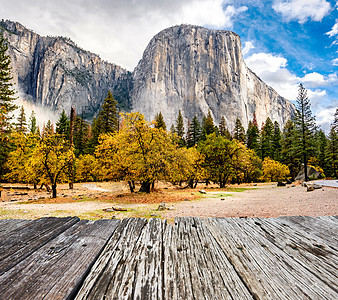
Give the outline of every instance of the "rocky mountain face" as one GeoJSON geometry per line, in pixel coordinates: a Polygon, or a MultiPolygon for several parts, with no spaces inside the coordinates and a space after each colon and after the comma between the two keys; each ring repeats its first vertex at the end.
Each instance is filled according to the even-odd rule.
{"type": "Polygon", "coordinates": [[[290,117],[294,110],[294,106],[287,100],[277,94],[274,90],[259,79],[251,70],[247,68],[241,53],[241,44],[240,37],[233,32],[220,30],[211,30],[196,26],[183,25],[172,27],[164,30],[155,36],[150,42],[133,74],[132,109],[143,113],[148,120],[152,120],[159,111],[161,111],[167,124],[174,124],[180,109],[186,123],[196,115],[201,119],[210,111],[217,125],[224,114],[228,128],[233,129],[237,117],[239,117],[245,128],[255,112],[259,126],[268,117],[283,126],[290,117]]]}
{"type": "Polygon", "coordinates": [[[259,79],[245,64],[241,52],[241,41],[238,35],[230,31],[212,30],[196,26],[184,25],[171,27],[162,31],[152,39],[144,52],[143,57],[132,73],[116,65],[102,60],[96,55],[78,48],[70,39],[59,37],[43,37],[27,29],[18,23],[7,21],[1,21],[0,28],[9,42],[9,54],[11,55],[14,80],[17,84],[21,98],[53,109],[58,112],[62,109],[69,111],[72,105],[79,112],[84,111],[86,117],[90,118],[97,112],[110,89],[122,111],[139,111],[144,114],[147,120],[153,120],[158,112],[162,112],[167,126],[174,124],[180,109],[186,124],[196,115],[200,120],[210,111],[217,125],[223,115],[230,130],[234,128],[235,120],[239,116],[245,128],[255,112],[259,126],[268,117],[283,126],[293,113],[294,106],[259,79]]]}
{"type": "Polygon", "coordinates": [[[12,64],[12,74],[21,99],[52,108],[55,112],[59,112],[63,109],[69,112],[72,105],[78,113],[83,112],[86,117],[90,118],[97,112],[107,94],[108,90],[112,91],[121,108],[127,111],[130,107],[130,100],[129,93],[132,82],[132,74],[119,66],[103,61],[99,56],[83,50],[70,40],[62,37],[43,37],[27,29],[19,23],[8,21],[1,21],[0,28],[9,42],[9,53],[12,64]]]}

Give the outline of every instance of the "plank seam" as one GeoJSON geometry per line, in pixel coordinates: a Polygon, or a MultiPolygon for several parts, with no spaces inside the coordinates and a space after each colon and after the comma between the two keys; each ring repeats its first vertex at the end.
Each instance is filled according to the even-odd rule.
{"type": "Polygon", "coordinates": [[[225,251],[224,252],[221,244],[220,244],[214,236],[212,232],[209,229],[208,227],[209,233],[210,232],[212,237],[214,240],[218,245],[225,256],[228,260],[230,264],[233,268],[235,272],[247,290],[254,300],[260,300],[260,299],[249,287],[236,268],[234,263],[232,261],[227,255],[225,251]]]}
{"type": "Polygon", "coordinates": [[[115,227],[115,228],[107,239],[105,244],[103,245],[101,249],[88,267],[87,269],[82,276],[82,278],[80,279],[78,284],[71,292],[67,297],[66,300],[74,300],[78,293],[82,287],[84,282],[90,273],[95,263],[102,253],[113,235],[118,227],[119,225],[115,227]]]}

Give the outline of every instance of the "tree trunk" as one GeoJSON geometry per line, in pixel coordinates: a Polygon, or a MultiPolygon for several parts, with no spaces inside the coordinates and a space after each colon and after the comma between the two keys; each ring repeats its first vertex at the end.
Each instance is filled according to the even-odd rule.
{"type": "Polygon", "coordinates": [[[150,192],[151,182],[147,181],[143,181],[141,184],[141,186],[139,190],[139,192],[151,193],[150,192]]]}
{"type": "MultiPolygon", "coordinates": [[[[70,121],[70,133],[69,137],[70,141],[70,145],[72,148],[73,144],[73,136],[74,126],[75,114],[75,110],[72,106],[71,108],[70,121]]],[[[72,158],[70,163],[71,173],[71,180],[69,183],[69,189],[73,189],[74,185],[75,177],[74,163],[74,159],[72,158]]]]}
{"type": "Polygon", "coordinates": [[[131,193],[135,193],[134,192],[135,187],[132,181],[128,181],[128,183],[130,190],[131,193]]]}
{"type": "Polygon", "coordinates": [[[58,186],[56,184],[52,184],[52,198],[56,198],[57,194],[56,186],[58,186]]]}
{"type": "Polygon", "coordinates": [[[155,181],[152,181],[151,186],[151,191],[154,191],[155,181]]]}
{"type": "Polygon", "coordinates": [[[37,188],[37,184],[35,182],[34,184],[34,190],[38,189],[37,188]]]}

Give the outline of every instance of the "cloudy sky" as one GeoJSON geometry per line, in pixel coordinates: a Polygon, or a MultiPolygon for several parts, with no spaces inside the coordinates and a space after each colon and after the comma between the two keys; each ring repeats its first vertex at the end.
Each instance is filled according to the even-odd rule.
{"type": "Polygon", "coordinates": [[[318,124],[327,130],[338,105],[338,3],[333,0],[255,0],[135,0],[57,0],[0,0],[0,18],[16,21],[42,35],[60,35],[69,37],[81,47],[100,55],[104,59],[122,66],[132,71],[140,59],[147,44],[154,35],[163,29],[176,24],[190,24],[199,25],[214,29],[225,29],[234,31],[241,36],[244,57],[248,66],[268,84],[274,88],[279,94],[291,100],[295,100],[297,96],[297,84],[302,81],[307,89],[318,124]]]}

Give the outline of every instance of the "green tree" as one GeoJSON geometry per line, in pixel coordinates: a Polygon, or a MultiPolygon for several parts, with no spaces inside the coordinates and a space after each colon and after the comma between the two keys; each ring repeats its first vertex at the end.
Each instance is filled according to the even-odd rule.
{"type": "Polygon", "coordinates": [[[24,133],[28,132],[27,131],[27,124],[26,117],[25,113],[24,108],[25,107],[21,106],[19,114],[16,125],[16,131],[24,133]]]}
{"type": "Polygon", "coordinates": [[[334,122],[332,123],[329,135],[328,151],[329,155],[331,170],[332,175],[336,178],[338,177],[338,109],[337,107],[334,117],[334,122]]]}
{"type": "Polygon", "coordinates": [[[318,165],[324,172],[324,173],[327,177],[331,172],[330,160],[328,139],[327,138],[325,134],[322,130],[318,130],[315,135],[317,147],[316,152],[317,152],[316,157],[318,165]]]}
{"type": "Polygon", "coordinates": [[[243,143],[245,142],[245,131],[239,118],[237,116],[235,123],[235,127],[234,131],[233,138],[243,143]]]}
{"type": "Polygon", "coordinates": [[[262,161],[265,157],[273,157],[274,153],[273,137],[274,131],[274,125],[269,117],[268,116],[265,123],[262,128],[261,133],[261,157],[262,161]]]}
{"type": "Polygon", "coordinates": [[[291,178],[294,179],[297,175],[299,171],[301,163],[301,159],[299,154],[297,150],[296,142],[297,138],[297,133],[294,122],[290,120],[288,120],[285,125],[283,131],[282,135],[281,148],[281,162],[286,165],[287,165],[290,171],[291,178]]]}
{"type": "Polygon", "coordinates": [[[297,149],[302,157],[304,167],[305,181],[309,180],[307,171],[308,159],[313,153],[315,148],[314,135],[316,130],[315,119],[312,115],[310,104],[310,100],[308,99],[307,92],[302,83],[300,83],[299,86],[298,95],[296,105],[296,113],[294,119],[295,127],[298,134],[297,147],[297,149]]]}
{"type": "Polygon", "coordinates": [[[2,180],[2,176],[5,171],[5,163],[7,159],[8,153],[12,150],[10,141],[11,123],[12,118],[11,113],[17,108],[12,102],[17,98],[14,97],[15,93],[13,86],[12,80],[10,62],[11,64],[10,57],[6,53],[8,49],[8,45],[3,36],[0,30],[0,181],[2,180]]]}
{"type": "Polygon", "coordinates": [[[208,112],[207,116],[203,118],[202,127],[202,136],[204,140],[207,136],[208,135],[214,133],[216,130],[214,123],[214,121],[212,117],[211,112],[209,109],[208,112]]]}
{"type": "Polygon", "coordinates": [[[28,127],[29,133],[33,134],[33,135],[38,133],[37,120],[35,114],[35,113],[33,110],[29,119],[28,127]]]}
{"type": "Polygon", "coordinates": [[[184,128],[184,124],[183,117],[180,110],[179,111],[178,117],[176,121],[175,133],[177,134],[178,140],[178,145],[181,147],[185,146],[185,142],[184,135],[185,131],[184,128]]]}
{"type": "Polygon", "coordinates": [[[248,127],[246,135],[246,144],[248,149],[252,149],[253,150],[258,154],[260,153],[259,136],[259,130],[257,125],[258,124],[253,121],[249,121],[248,127]]]}
{"type": "Polygon", "coordinates": [[[194,116],[194,117],[191,123],[189,124],[187,138],[187,146],[190,147],[197,145],[201,138],[201,126],[199,121],[198,120],[197,116],[194,116]]]}
{"type": "Polygon", "coordinates": [[[230,140],[231,140],[232,137],[231,136],[230,132],[227,127],[226,125],[226,121],[224,116],[222,116],[221,119],[219,126],[219,134],[224,137],[230,140]]]}
{"type": "Polygon", "coordinates": [[[11,68],[10,63],[11,65],[10,57],[6,53],[8,49],[8,45],[6,41],[3,36],[2,32],[0,32],[0,108],[1,108],[0,112],[1,126],[0,130],[2,134],[6,131],[10,130],[10,121],[12,117],[10,113],[18,107],[12,103],[17,97],[14,97],[15,93],[13,86],[11,72],[11,68]]]}
{"type": "Polygon", "coordinates": [[[161,112],[160,112],[156,115],[155,120],[155,128],[163,128],[161,129],[166,130],[166,124],[165,124],[163,116],[161,112]]]}
{"type": "Polygon", "coordinates": [[[62,110],[58,121],[56,124],[56,133],[62,135],[67,140],[69,140],[70,128],[70,121],[64,110],[62,110]]]}
{"type": "Polygon", "coordinates": [[[273,156],[272,156],[274,160],[280,161],[281,151],[281,138],[282,140],[281,131],[279,125],[279,124],[276,120],[274,123],[274,127],[272,139],[273,145],[273,156]]]}
{"type": "Polygon", "coordinates": [[[117,131],[118,129],[118,118],[117,107],[116,109],[117,102],[113,97],[112,93],[108,90],[108,94],[104,101],[103,105],[98,117],[100,126],[100,134],[105,133],[112,133],[117,131]]]}
{"type": "Polygon", "coordinates": [[[221,188],[225,187],[228,182],[235,176],[235,167],[237,162],[238,152],[243,151],[243,147],[241,147],[241,144],[234,140],[230,141],[222,136],[218,136],[214,133],[207,136],[206,140],[199,142],[198,149],[202,155],[204,160],[204,165],[209,180],[211,180],[218,183],[221,188]]]}
{"type": "Polygon", "coordinates": [[[76,116],[74,122],[74,128],[73,139],[75,151],[75,155],[77,156],[85,154],[87,147],[88,149],[88,144],[90,139],[89,134],[90,136],[90,128],[89,124],[84,121],[82,117],[78,116],[76,116]]]}

